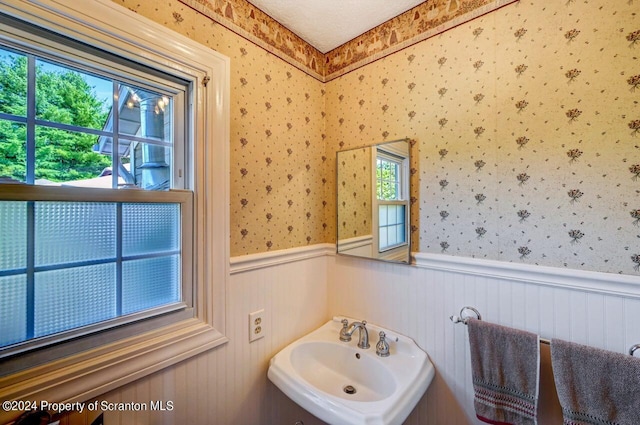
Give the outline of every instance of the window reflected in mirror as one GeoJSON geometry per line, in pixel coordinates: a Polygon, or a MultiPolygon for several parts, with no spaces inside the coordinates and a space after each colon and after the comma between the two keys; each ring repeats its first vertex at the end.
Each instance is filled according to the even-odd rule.
{"type": "Polygon", "coordinates": [[[410,151],[408,138],[386,143],[337,152],[337,252],[341,254],[397,262],[410,263],[410,181],[409,177],[410,151]]]}

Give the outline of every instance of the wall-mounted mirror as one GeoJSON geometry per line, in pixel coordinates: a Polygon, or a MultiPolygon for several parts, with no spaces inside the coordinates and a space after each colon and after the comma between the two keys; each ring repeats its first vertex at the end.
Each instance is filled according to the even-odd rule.
{"type": "Polygon", "coordinates": [[[337,252],[341,254],[395,262],[410,263],[410,153],[409,138],[337,152],[336,174],[337,190],[337,252]]]}

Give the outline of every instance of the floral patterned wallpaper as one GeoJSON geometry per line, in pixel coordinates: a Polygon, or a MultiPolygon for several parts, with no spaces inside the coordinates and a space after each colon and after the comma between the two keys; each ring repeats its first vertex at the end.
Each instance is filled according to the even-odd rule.
{"type": "Polygon", "coordinates": [[[513,6],[505,7],[380,60],[327,83],[326,130],[329,149],[340,150],[342,145],[378,142],[406,136],[415,137],[414,155],[420,159],[411,171],[417,174],[419,221],[412,230],[421,252],[427,252],[616,273],[639,274],[640,254],[640,26],[636,2],[612,2],[605,0],[541,2],[521,1],[513,6]]]}
{"type": "Polygon", "coordinates": [[[640,271],[640,27],[636,2],[610,2],[602,0],[550,2],[518,1],[323,84],[187,6],[169,1],[148,4],[129,0],[113,0],[231,57],[231,248],[233,256],[335,241],[335,151],[407,137],[412,138],[412,180],[414,184],[412,232],[414,250],[513,262],[638,275],[640,271]]]}
{"type": "Polygon", "coordinates": [[[372,152],[372,148],[359,148],[341,152],[337,156],[337,213],[338,219],[337,238],[341,240],[362,236],[371,236],[372,232],[372,152]]]}
{"type": "Polygon", "coordinates": [[[429,0],[422,3],[402,14],[372,29],[326,54],[325,76],[324,81],[329,81],[381,58],[399,51],[413,44],[417,43],[470,20],[518,0],[429,0]]]}
{"type": "Polygon", "coordinates": [[[325,150],[324,121],[325,89],[322,83],[270,53],[212,21],[206,16],[183,4],[170,1],[140,2],[133,0],[113,0],[231,58],[230,203],[230,247],[232,256],[236,256],[326,242],[335,238],[335,192],[333,180],[326,179],[325,163],[336,161],[334,156],[327,157],[325,150]]]}
{"type": "Polygon", "coordinates": [[[325,191],[323,163],[329,160],[325,155],[323,109],[323,90],[321,84],[298,72],[296,77],[284,67],[264,67],[265,54],[256,49],[247,49],[247,53],[236,62],[238,85],[232,86],[235,96],[232,105],[240,114],[232,120],[231,185],[231,243],[232,255],[288,248],[324,242],[328,231],[324,215],[328,204],[325,191]]]}

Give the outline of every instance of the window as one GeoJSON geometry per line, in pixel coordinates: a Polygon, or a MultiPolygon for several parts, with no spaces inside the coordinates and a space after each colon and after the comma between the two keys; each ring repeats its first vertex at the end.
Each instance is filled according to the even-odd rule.
{"type": "Polygon", "coordinates": [[[407,158],[395,153],[378,148],[376,159],[376,194],[378,210],[378,249],[380,253],[407,245],[408,203],[406,167],[407,158]]]}
{"type": "MultiPolygon", "coordinates": [[[[78,329],[142,312],[136,319],[190,305],[183,297],[181,270],[189,270],[191,258],[183,258],[181,245],[191,241],[190,226],[181,227],[181,212],[191,210],[191,195],[161,192],[173,188],[183,188],[183,174],[173,173],[186,167],[175,160],[183,157],[184,144],[173,142],[186,140],[183,120],[176,119],[178,105],[183,105],[188,86],[169,79],[161,79],[142,68],[128,69],[122,66],[99,69],[74,63],[75,56],[48,49],[46,59],[37,54],[37,44],[29,42],[31,49],[0,44],[0,148],[0,183],[18,199],[0,201],[0,232],[5,236],[0,247],[0,354],[11,354],[45,337],[57,342],[62,338],[76,336],[78,329]],[[118,191],[93,193],[95,188],[158,190],[142,198],[139,190],[131,190],[126,196],[135,202],[123,202],[118,191]],[[76,200],[78,188],[84,188],[82,201],[76,200]],[[18,182],[28,186],[18,188],[9,186],[18,182]]],[[[76,55],[94,60],[86,51],[76,51],[76,55]]]]}
{"type": "MultiPolygon", "coordinates": [[[[44,0],[37,4],[8,0],[0,8],[0,85],[0,333],[1,399],[19,399],[29,393],[31,399],[87,398],[133,380],[225,342],[224,331],[225,278],[228,272],[228,210],[219,206],[228,204],[229,59],[109,1],[44,0]]],[[[0,423],[13,419],[0,411],[0,423]]]]}
{"type": "MultiPolygon", "coordinates": [[[[55,59],[41,58],[36,50],[17,49],[0,42],[0,83],[3,89],[0,97],[0,183],[18,182],[49,186],[109,188],[134,187],[150,190],[162,190],[183,187],[182,173],[173,175],[172,171],[185,169],[182,163],[185,135],[182,120],[176,120],[176,104],[183,108],[185,94],[188,89],[184,82],[162,80],[154,76],[155,87],[144,87],[139,84],[152,82],[147,70],[112,66],[108,74],[104,68],[91,68],[78,62],[75,66],[66,64],[76,59],[68,53],[47,51],[47,55],[55,59]],[[131,82],[123,81],[123,74],[131,77],[131,82]]],[[[76,51],[86,60],[97,60],[83,51],[76,51]]]]}
{"type": "Polygon", "coordinates": [[[382,151],[378,151],[376,170],[376,181],[377,199],[385,201],[398,200],[402,198],[402,188],[401,171],[403,159],[389,154],[382,151]]]}

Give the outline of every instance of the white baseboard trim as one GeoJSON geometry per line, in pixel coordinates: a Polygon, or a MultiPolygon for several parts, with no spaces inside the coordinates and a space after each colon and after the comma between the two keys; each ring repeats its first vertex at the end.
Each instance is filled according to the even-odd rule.
{"type": "Polygon", "coordinates": [[[413,254],[416,266],[427,269],[440,270],[477,276],[481,276],[547,286],[635,298],[640,298],[640,276],[636,276],[541,266],[455,256],[418,252],[413,254]]]}
{"type": "Polygon", "coordinates": [[[318,257],[329,255],[335,255],[336,245],[328,243],[314,245],[260,253],[233,257],[230,258],[230,274],[234,274],[263,268],[293,262],[318,257]]]}

